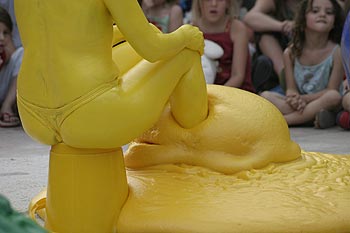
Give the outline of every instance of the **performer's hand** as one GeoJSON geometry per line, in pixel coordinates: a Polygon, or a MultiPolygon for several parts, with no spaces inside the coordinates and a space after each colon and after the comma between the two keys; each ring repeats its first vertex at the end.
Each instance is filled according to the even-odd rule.
{"type": "Polygon", "coordinates": [[[182,31],[184,34],[185,35],[187,44],[186,47],[192,50],[198,51],[201,54],[199,55],[203,55],[204,53],[204,41],[203,34],[197,27],[190,25],[186,24],[186,25],[181,26],[178,30],[182,31]]]}

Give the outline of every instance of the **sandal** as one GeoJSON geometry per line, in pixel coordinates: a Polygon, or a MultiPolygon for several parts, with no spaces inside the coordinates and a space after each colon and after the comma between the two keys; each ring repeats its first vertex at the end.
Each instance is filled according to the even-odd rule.
{"type": "Polygon", "coordinates": [[[336,113],[328,110],[322,109],[316,114],[314,123],[314,127],[320,129],[324,129],[329,128],[336,125],[336,113]]]}
{"type": "Polygon", "coordinates": [[[20,125],[21,124],[20,119],[18,115],[12,114],[5,112],[6,113],[2,113],[0,117],[0,127],[16,127],[20,125]]]}

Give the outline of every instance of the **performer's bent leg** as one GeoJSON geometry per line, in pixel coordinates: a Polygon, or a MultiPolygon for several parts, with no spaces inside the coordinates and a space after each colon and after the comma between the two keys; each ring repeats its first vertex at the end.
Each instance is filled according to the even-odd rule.
{"type": "Polygon", "coordinates": [[[84,105],[75,110],[61,125],[61,134],[64,142],[70,146],[84,148],[113,148],[124,145],[140,135],[154,125],[158,120],[173,93],[172,101],[174,117],[182,127],[193,127],[207,117],[207,94],[205,82],[200,63],[200,55],[196,52],[186,49],[168,60],[164,60],[153,63],[143,60],[138,63],[118,78],[116,85],[109,90],[96,97],[84,105]]]}
{"type": "Polygon", "coordinates": [[[186,72],[178,84],[170,100],[172,112],[173,116],[180,125],[185,128],[190,128],[205,120],[208,114],[208,101],[206,88],[206,84],[200,60],[196,58],[197,52],[191,55],[194,56],[193,65],[187,73],[186,72]]]}
{"type": "Polygon", "coordinates": [[[147,114],[152,122],[147,123],[153,125],[159,117],[170,97],[173,116],[180,125],[186,128],[192,127],[206,119],[208,112],[208,104],[206,84],[200,61],[200,54],[191,50],[185,49],[176,56],[169,60],[152,63],[144,61],[139,64],[122,77],[121,86],[125,92],[132,93],[139,87],[135,95],[144,97],[138,99],[140,105],[135,110],[141,114],[146,122],[147,120],[147,114]]]}

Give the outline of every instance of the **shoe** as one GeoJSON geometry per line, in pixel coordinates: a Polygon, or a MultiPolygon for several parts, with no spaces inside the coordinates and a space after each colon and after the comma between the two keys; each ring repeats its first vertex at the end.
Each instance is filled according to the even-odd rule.
{"type": "Polygon", "coordinates": [[[335,126],[336,122],[336,113],[328,110],[322,109],[316,114],[314,123],[314,127],[320,129],[326,129],[335,126]]]}
{"type": "Polygon", "coordinates": [[[255,59],[257,60],[255,61],[253,66],[254,66],[252,74],[252,80],[253,86],[254,86],[257,93],[259,93],[263,91],[272,89],[273,88],[278,85],[278,79],[273,69],[273,64],[271,60],[271,59],[264,55],[261,55],[255,59]]]}
{"type": "Polygon", "coordinates": [[[20,125],[21,123],[20,119],[18,115],[12,114],[5,112],[6,113],[2,113],[0,117],[0,127],[16,127],[20,125]]]}
{"type": "Polygon", "coordinates": [[[350,113],[347,111],[342,111],[338,113],[336,120],[337,125],[346,130],[350,130],[350,113]]]}

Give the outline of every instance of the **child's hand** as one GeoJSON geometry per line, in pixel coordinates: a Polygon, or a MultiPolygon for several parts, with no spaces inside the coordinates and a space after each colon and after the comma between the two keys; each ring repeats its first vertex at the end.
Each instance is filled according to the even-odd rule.
{"type": "Polygon", "coordinates": [[[303,96],[299,96],[297,109],[296,110],[300,113],[302,113],[305,108],[307,103],[302,97],[303,96]]]}
{"type": "Polygon", "coordinates": [[[300,113],[302,113],[307,103],[306,100],[303,99],[302,96],[296,93],[291,93],[293,94],[288,94],[286,97],[286,101],[292,108],[300,113]]]}
{"type": "Polygon", "coordinates": [[[292,36],[292,32],[294,25],[293,21],[285,20],[284,22],[283,20],[282,27],[282,33],[287,36],[291,37],[292,36]]]}
{"type": "Polygon", "coordinates": [[[292,94],[287,94],[286,99],[286,101],[290,106],[292,108],[295,110],[297,110],[299,103],[299,98],[300,98],[299,94],[295,93],[290,93],[292,94]]]}
{"type": "Polygon", "coordinates": [[[290,107],[291,106],[294,110],[296,108],[293,106],[296,106],[297,98],[296,100],[297,93],[287,93],[286,98],[287,105],[288,103],[290,107]]]}
{"type": "Polygon", "coordinates": [[[203,34],[197,27],[190,25],[187,24],[180,27],[179,30],[183,32],[185,36],[187,44],[186,47],[192,50],[197,51],[202,55],[204,54],[204,39],[203,34]]]}

